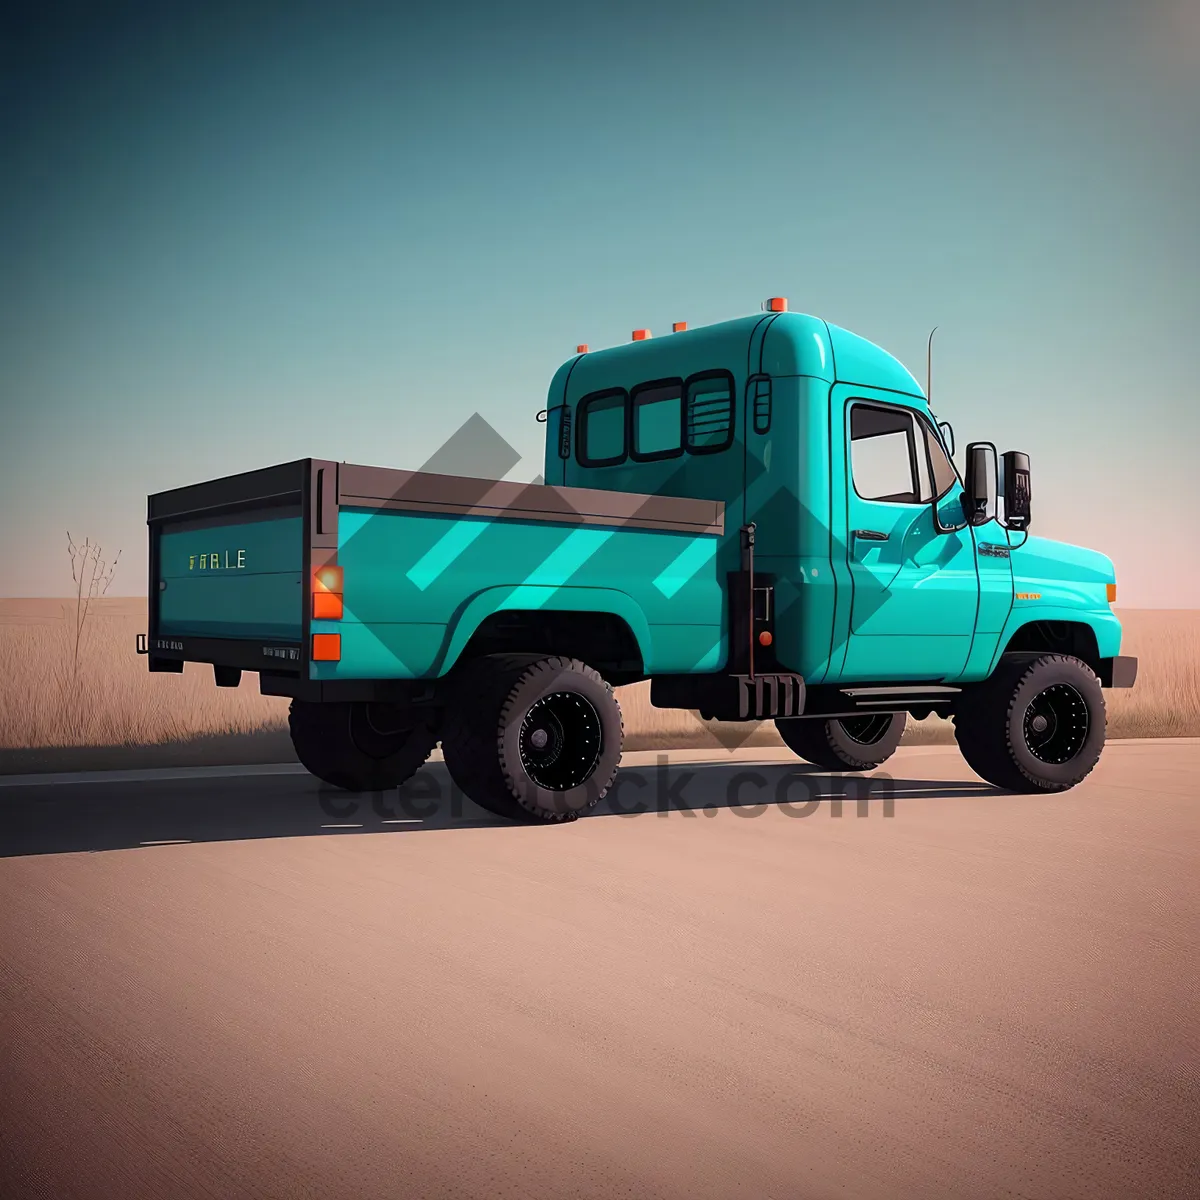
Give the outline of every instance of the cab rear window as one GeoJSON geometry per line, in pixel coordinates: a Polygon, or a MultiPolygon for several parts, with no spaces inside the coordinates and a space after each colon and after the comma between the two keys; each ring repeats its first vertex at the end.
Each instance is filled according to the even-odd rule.
{"type": "Polygon", "coordinates": [[[683,452],[682,414],[683,410],[683,380],[676,379],[656,381],[640,385],[632,391],[632,438],[631,457],[636,461],[649,461],[677,456],[683,452]]]}
{"type": "Polygon", "coordinates": [[[722,451],[733,445],[735,432],[735,385],[731,372],[711,369],[683,379],[659,379],[638,384],[628,392],[617,387],[584,395],[576,407],[575,452],[578,463],[586,467],[615,466],[630,459],[641,463],[685,454],[704,454],[722,451]]]}
{"type": "Polygon", "coordinates": [[[732,375],[723,371],[712,371],[689,377],[686,386],[686,410],[685,441],[686,449],[692,453],[709,453],[724,450],[732,444],[734,433],[734,387],[732,375]]]}
{"type": "Polygon", "coordinates": [[[627,413],[630,396],[622,389],[612,389],[585,397],[579,404],[577,431],[577,458],[581,465],[593,467],[616,465],[624,461],[627,454],[627,413]]]}

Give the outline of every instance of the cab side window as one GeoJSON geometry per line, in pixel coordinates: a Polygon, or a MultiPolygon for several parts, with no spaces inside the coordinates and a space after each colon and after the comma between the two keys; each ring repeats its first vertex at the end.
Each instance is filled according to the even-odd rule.
{"type": "Polygon", "coordinates": [[[922,492],[928,492],[928,463],[923,445],[918,456],[914,415],[909,410],[854,403],[850,413],[850,443],[852,476],[856,492],[862,499],[914,504],[922,502],[922,492]]]}

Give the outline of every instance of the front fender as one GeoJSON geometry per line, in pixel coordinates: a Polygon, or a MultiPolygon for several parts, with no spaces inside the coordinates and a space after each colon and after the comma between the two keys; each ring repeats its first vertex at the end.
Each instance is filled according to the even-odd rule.
{"type": "Polygon", "coordinates": [[[451,622],[445,650],[436,663],[435,674],[444,675],[452,669],[467,643],[482,623],[494,613],[510,609],[599,613],[612,614],[624,620],[633,633],[643,663],[648,664],[652,661],[652,643],[649,625],[640,607],[631,596],[616,589],[604,588],[521,584],[486,588],[471,597],[451,622]]]}

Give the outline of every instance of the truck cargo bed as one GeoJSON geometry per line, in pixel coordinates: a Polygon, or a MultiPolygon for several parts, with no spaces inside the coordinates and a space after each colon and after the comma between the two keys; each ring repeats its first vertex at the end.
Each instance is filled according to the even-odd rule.
{"type": "MultiPolygon", "coordinates": [[[[469,542],[494,522],[523,525],[530,538],[545,538],[551,529],[564,530],[621,531],[671,535],[671,546],[696,538],[717,541],[724,532],[724,508],[719,501],[487,480],[304,459],[149,496],[149,628],[147,642],[151,670],[179,671],[185,661],[207,662],[228,670],[251,669],[269,678],[313,679],[312,633],[334,627],[313,618],[310,598],[317,573],[337,561],[339,547],[375,513],[408,513],[455,526],[457,540],[469,542]]],[[[390,622],[424,620],[417,611],[401,615],[380,609],[394,603],[394,591],[364,591],[363,605],[376,605],[368,616],[344,627],[360,638],[378,637],[390,622]]],[[[411,532],[394,533],[359,573],[385,571],[396,556],[423,533],[429,522],[417,519],[411,532]]],[[[451,585],[467,593],[472,586],[461,558],[451,585]]],[[[434,592],[419,579],[415,600],[427,600],[434,592]]],[[[429,677],[427,666],[415,673],[429,677]]]]}

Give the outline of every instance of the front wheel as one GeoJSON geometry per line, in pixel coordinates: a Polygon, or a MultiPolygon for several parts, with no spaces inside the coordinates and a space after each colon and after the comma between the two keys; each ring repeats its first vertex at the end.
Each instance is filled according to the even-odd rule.
{"type": "Polygon", "coordinates": [[[1106,712],[1102,688],[1094,672],[1082,660],[1066,655],[1022,653],[1004,657],[991,678],[963,693],[956,706],[954,718],[956,739],[967,764],[986,781],[1011,793],[1064,792],[1082,781],[1098,763],[1106,737],[1106,712]]]}
{"type": "Polygon", "coordinates": [[[340,789],[357,792],[391,790],[411,778],[426,762],[438,739],[429,724],[416,720],[413,714],[397,706],[356,702],[317,703],[293,700],[289,712],[289,731],[299,761],[311,774],[340,789]]]}
{"type": "Polygon", "coordinates": [[[896,751],[905,727],[906,713],[869,713],[861,716],[838,718],[787,718],[775,720],[776,727],[786,745],[800,758],[829,771],[862,771],[876,769],[896,751]]]}

